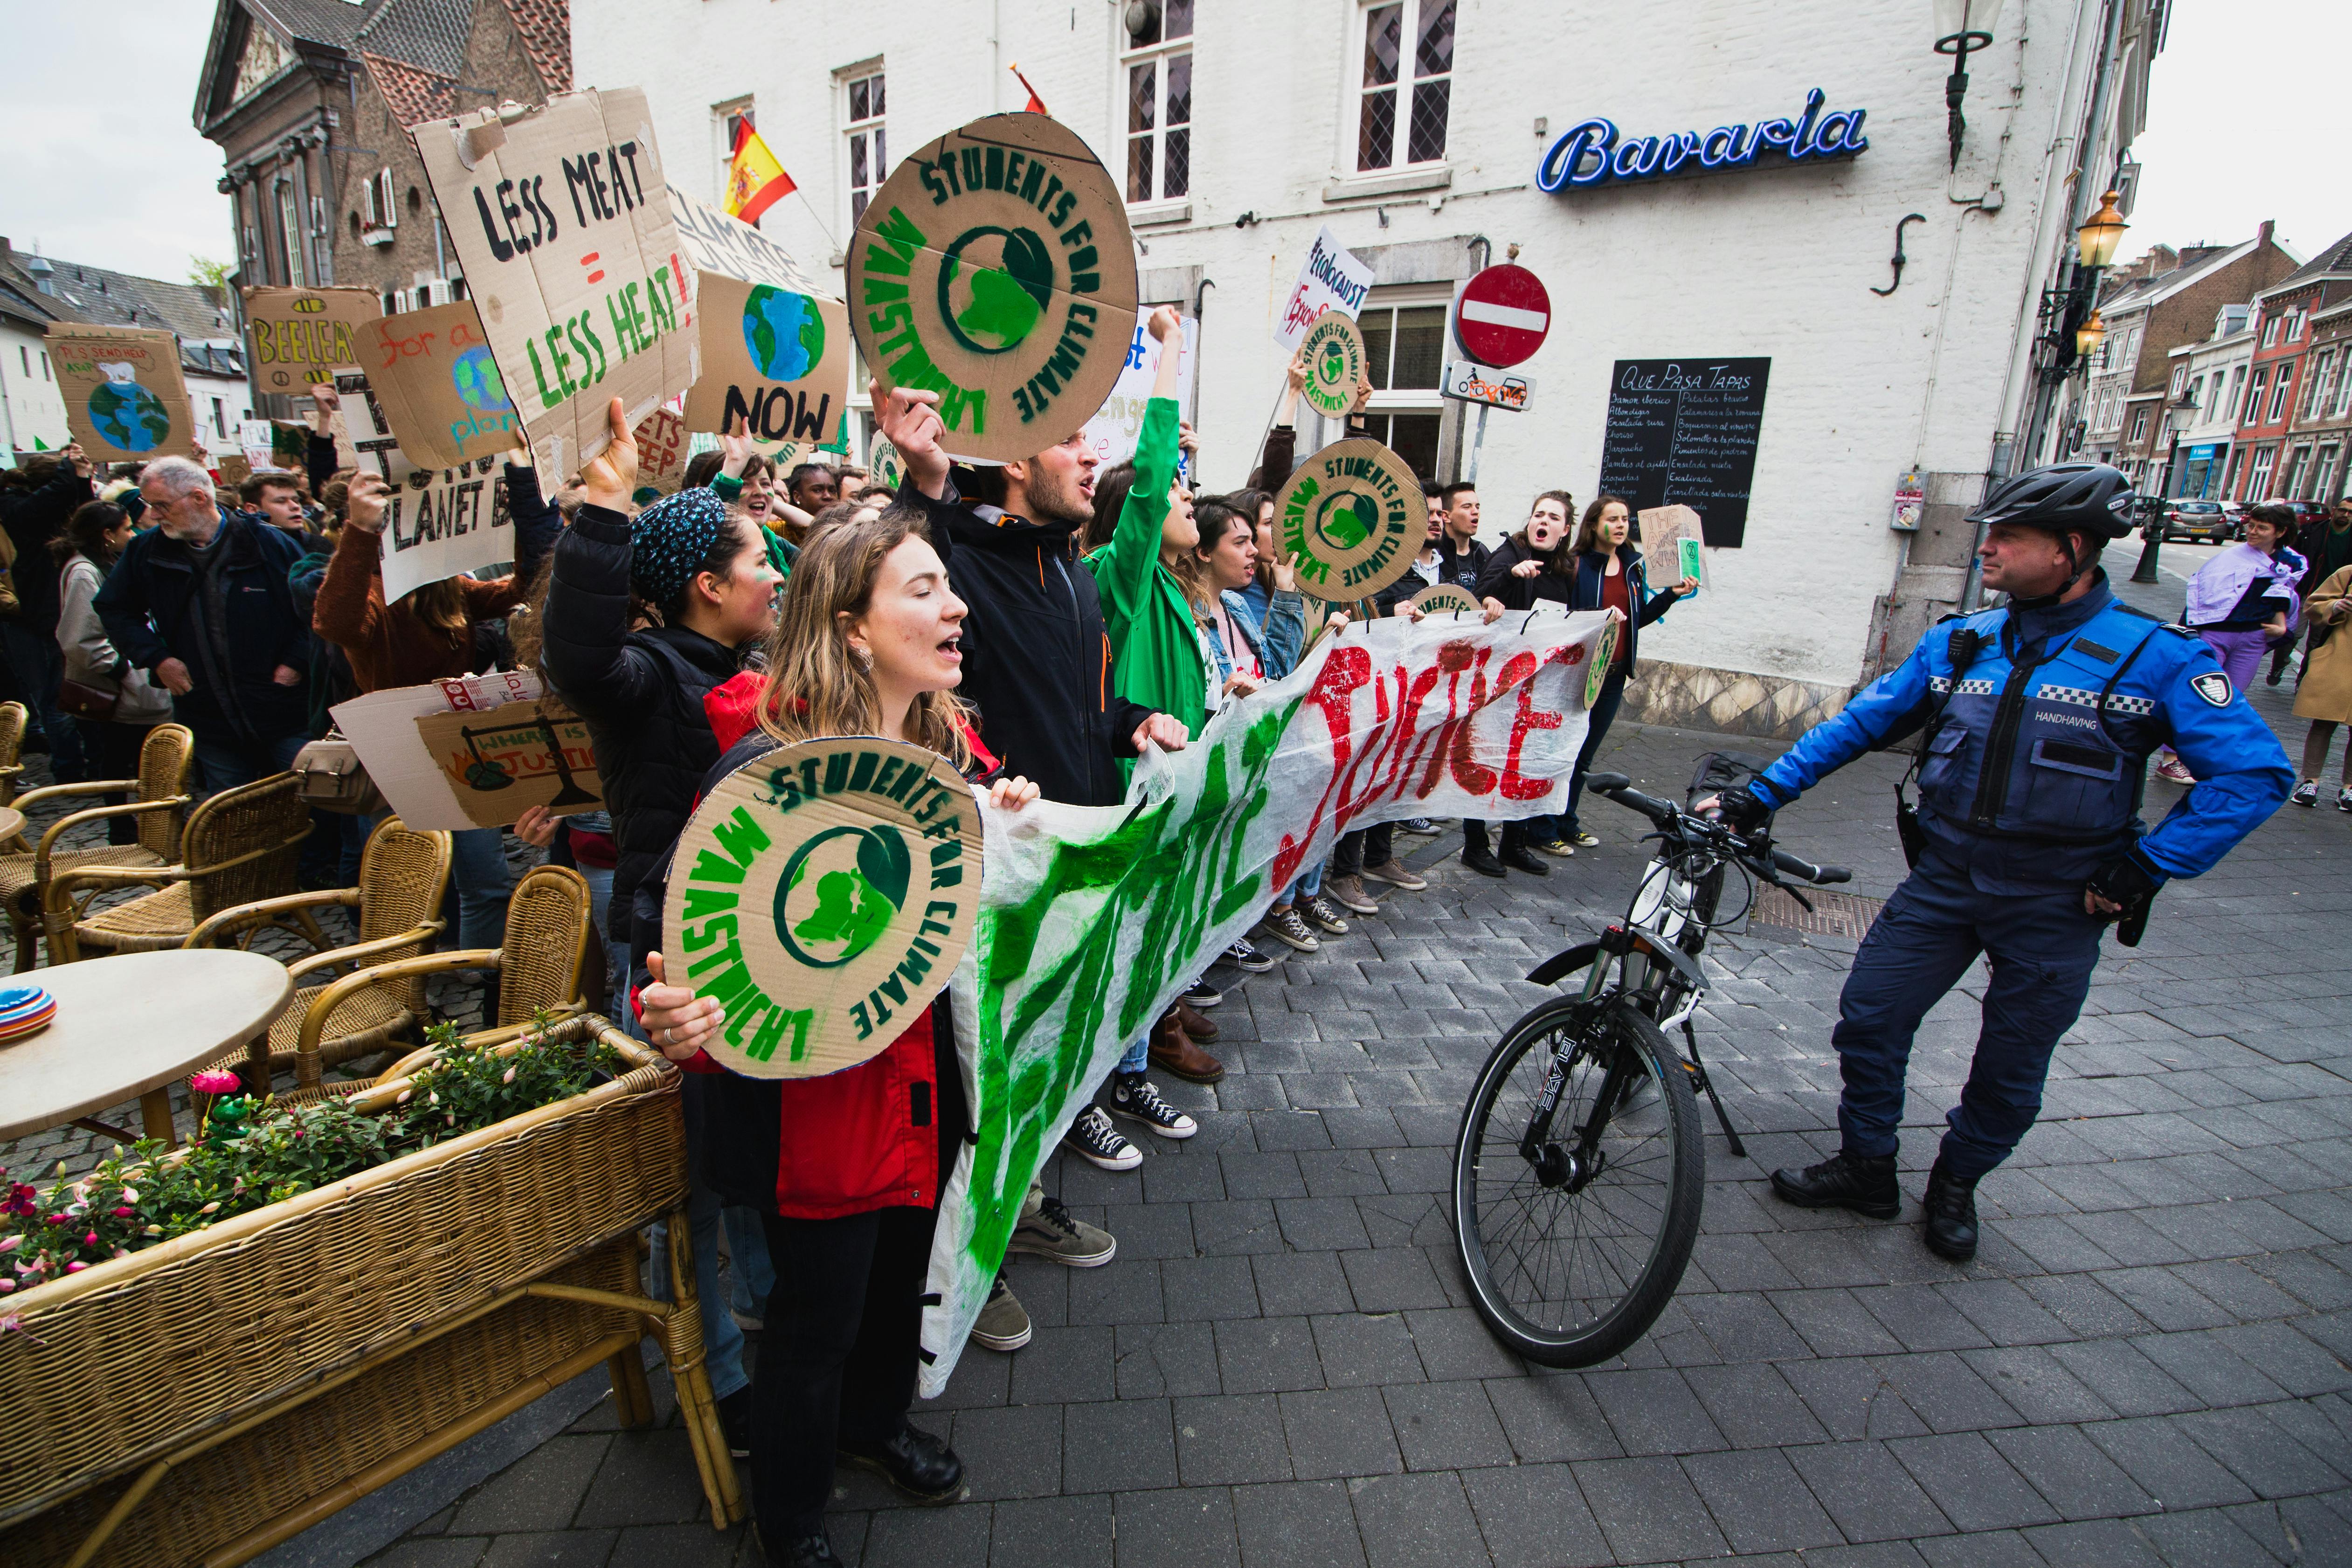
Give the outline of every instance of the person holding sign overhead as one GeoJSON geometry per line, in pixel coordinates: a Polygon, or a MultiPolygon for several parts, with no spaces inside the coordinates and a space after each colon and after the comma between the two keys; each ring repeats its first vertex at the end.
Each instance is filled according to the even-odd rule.
{"type": "Polygon", "coordinates": [[[1601,495],[1585,511],[1573,545],[1573,577],[1568,604],[1570,610],[1611,609],[1622,617],[1622,631],[1604,685],[1590,708],[1586,737],[1570,786],[1567,810],[1559,820],[1562,836],[1577,847],[1595,845],[1600,840],[1581,828],[1577,812],[1586,777],[1621,706],[1625,683],[1634,673],[1639,628],[1659,620],[1679,600],[1697,591],[1698,579],[1687,575],[1669,588],[1654,592],[1647,585],[1643,553],[1628,541],[1631,516],[1629,504],[1621,497],[1601,495]]]}
{"type": "MultiPolygon", "coordinates": [[[[967,1124],[950,1004],[944,989],[887,1048],[861,1063],[818,1078],[756,1078],[731,1071],[707,1053],[726,1021],[721,1002],[667,981],[658,941],[667,865],[637,893],[642,1020],[649,1035],[706,1086],[701,1169],[725,1199],[759,1211],[776,1274],[751,1401],[752,1504],[770,1565],[818,1568],[837,1564],[823,1520],[837,1458],[877,1471],[919,1502],[950,1504],[964,1493],[963,1463],[942,1439],[908,1423],[921,1348],[919,1321],[940,1196],[967,1124]]],[[[833,527],[810,542],[791,579],[763,674],[749,705],[719,733],[730,744],[702,779],[703,792],[782,746],[839,736],[897,738],[948,758],[970,779],[996,771],[954,689],[963,679],[961,639],[967,614],[914,507],[898,506],[873,520],[833,527]]],[[[998,776],[989,787],[990,805],[1016,811],[1038,798],[1035,784],[998,776]]]]}

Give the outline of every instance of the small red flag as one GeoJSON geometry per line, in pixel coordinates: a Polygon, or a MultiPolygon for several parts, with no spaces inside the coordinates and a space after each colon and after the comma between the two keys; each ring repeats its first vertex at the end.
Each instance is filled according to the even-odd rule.
{"type": "Polygon", "coordinates": [[[1024,111],[1043,114],[1050,113],[1034,89],[1015,62],[1009,68],[1028,92],[1028,99],[1024,111]]]}

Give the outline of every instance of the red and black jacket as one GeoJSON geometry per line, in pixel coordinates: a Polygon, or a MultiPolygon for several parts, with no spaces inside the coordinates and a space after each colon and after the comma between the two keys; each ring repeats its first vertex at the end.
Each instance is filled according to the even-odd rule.
{"type": "MultiPolygon", "coordinates": [[[[887,1048],[857,1067],[817,1078],[766,1081],[731,1072],[704,1053],[685,1061],[688,1136],[704,1181],[726,1201],[792,1218],[833,1218],[890,1207],[934,1207],[968,1122],[949,1001],[944,990],[887,1048]]],[[[763,674],[748,671],[708,693],[704,706],[724,753],[705,777],[697,800],[721,779],[779,744],[755,723],[763,674]]],[[[641,955],[663,947],[661,924],[670,858],[667,855],[635,892],[632,998],[650,981],[641,955]]],[[[975,780],[994,773],[996,762],[968,735],[976,755],[975,780]]]]}

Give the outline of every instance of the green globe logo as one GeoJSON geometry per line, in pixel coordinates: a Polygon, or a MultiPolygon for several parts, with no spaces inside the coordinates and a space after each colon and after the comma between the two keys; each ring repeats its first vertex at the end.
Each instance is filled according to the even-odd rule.
{"type": "Polygon", "coordinates": [[[511,413],[513,405],[503,388],[502,379],[488,347],[474,347],[462,351],[452,363],[452,383],[461,401],[468,407],[484,413],[511,413]]]}
{"type": "Polygon", "coordinates": [[[774,897],[773,917],[780,939],[792,956],[809,967],[830,968],[845,966],[874,945],[903,905],[911,874],[911,856],[903,836],[892,827],[844,825],[824,831],[804,842],[789,862],[774,897]]]}
{"type": "Polygon", "coordinates": [[[1055,283],[1054,263],[1045,240],[1025,228],[982,226],[964,232],[945,251],[938,280],[938,305],[953,338],[970,351],[986,354],[1003,353],[1018,345],[1035,327],[1049,305],[1055,283]]]}
{"type": "Polygon", "coordinates": [[[117,450],[135,454],[150,451],[161,444],[170,434],[170,418],[165,407],[156,393],[132,381],[109,381],[97,385],[89,396],[87,407],[93,426],[117,450]]]}
{"type": "Polygon", "coordinates": [[[1313,528],[1318,537],[1338,552],[1350,551],[1363,544],[1379,526],[1380,507],[1376,497],[1362,491],[1338,489],[1324,497],[1316,515],[1313,528]]]}
{"type": "Polygon", "coordinates": [[[1318,367],[1318,379],[1328,386],[1336,388],[1344,377],[1347,367],[1347,354],[1341,343],[1335,338],[1325,342],[1318,367]]]}
{"type": "Polygon", "coordinates": [[[752,287],[746,298],[740,322],[745,346],[754,364],[764,378],[780,382],[798,382],[809,375],[823,360],[825,337],[823,319],[813,300],[803,295],[764,284],[752,287]]]}

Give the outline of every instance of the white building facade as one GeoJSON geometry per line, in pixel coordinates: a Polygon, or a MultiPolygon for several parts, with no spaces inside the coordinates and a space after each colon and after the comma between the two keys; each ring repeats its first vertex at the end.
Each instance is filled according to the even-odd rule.
{"type": "Polygon", "coordinates": [[[1127,187],[1146,298],[1201,313],[1196,410],[1209,487],[1238,486],[1254,465],[1286,361],[1272,329],[1313,239],[1325,225],[1374,273],[1360,319],[1374,361],[1373,431],[1441,482],[1476,473],[1489,540],[1518,527],[1538,491],[1595,495],[1619,362],[1664,360],[1699,375],[1731,360],[1769,361],[1739,543],[1711,552],[1707,590],[1643,635],[1646,676],[1629,695],[1638,716],[1786,735],[1826,713],[1965,591],[1973,532],[1958,521],[1990,474],[2008,471],[2056,381],[2036,358],[2037,308],[2084,219],[2137,126],[2153,29],[2147,0],[2010,0],[1969,66],[1966,135],[1952,166],[1941,56],[1927,0],[1871,7],[1730,0],[1706,7],[1564,5],[1528,0],[1307,0],[1279,7],[1217,0],[1088,0],[1059,5],[678,0],[572,0],[575,81],[646,89],[672,183],[717,201],[733,117],[747,111],[805,195],[772,207],[761,226],[835,284],[855,217],[899,155],[981,114],[1023,108],[1022,74],[1127,187]],[[1549,339],[1517,371],[1535,384],[1530,411],[1469,417],[1439,394],[1446,304],[1462,280],[1513,246],[1549,290],[1549,339]],[[1595,119],[1613,123],[1617,178],[1564,181],[1562,141],[1595,119]],[[1900,476],[1924,476],[1927,519],[1916,535],[1890,527],[1900,476]]]}
{"type": "Polygon", "coordinates": [[[2168,496],[2192,498],[2215,498],[2221,495],[2256,336],[2247,326],[2248,307],[2235,304],[2217,311],[2213,332],[2205,341],[2179,346],[2170,352],[2176,401],[2184,400],[2195,405],[2196,417],[2180,431],[2178,449],[2166,486],[2168,496]]]}

